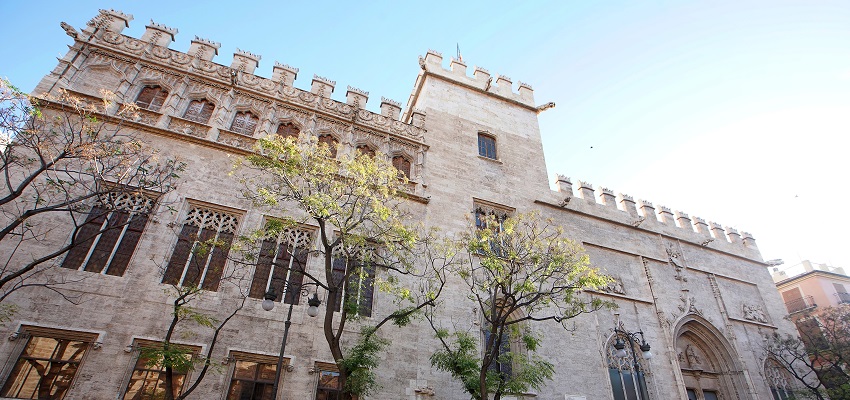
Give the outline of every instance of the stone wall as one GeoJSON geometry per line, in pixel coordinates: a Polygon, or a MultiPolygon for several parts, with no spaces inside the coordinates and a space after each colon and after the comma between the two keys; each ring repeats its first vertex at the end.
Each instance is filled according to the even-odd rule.
{"type": "MultiPolygon", "coordinates": [[[[316,75],[308,92],[293,86],[299,70],[277,62],[271,79],[252,74],[262,57],[240,49],[229,66],[213,63],[219,44],[195,37],[187,54],[168,49],[178,30],[152,23],[141,40],[120,34],[132,16],[108,10],[81,32],[65,29],[76,41],[59,65],[35,88],[34,95],[66,89],[94,102],[102,89],[115,91],[124,102],[133,102],[144,86],[159,85],[170,92],[160,112],[146,111],[126,126],[153,146],[188,163],[179,188],[164,199],[174,210],[165,209],[148,225],[125,276],[117,277],[70,270],[59,271],[82,282],[74,289],[85,295],[85,303],[72,306],[45,292],[21,291],[12,299],[22,310],[4,329],[11,335],[23,324],[97,333],[100,345],[88,353],[68,398],[112,399],[125,388],[136,354],[127,347],[137,339],[160,340],[169,320],[169,298],[162,292],[161,271],[175,244],[179,227],[191,203],[221,207],[239,214],[239,233],[259,228],[266,214],[238,196],[238,182],[228,175],[236,158],[247,153],[256,139],[274,132],[280,123],[292,122],[309,135],[333,134],[345,153],[360,144],[369,144],[388,157],[402,153],[414,163],[410,206],[426,225],[438,226],[450,234],[466,230],[475,204],[482,203],[519,212],[537,211],[563,226],[568,236],[584,244],[595,265],[618,280],[606,290],[591,294],[617,302],[619,318],[608,310],[578,317],[572,331],[539,323],[532,328],[546,334],[540,354],[556,365],[556,376],[538,395],[538,399],[613,399],[605,357],[615,325],[643,331],[656,356],[650,361],[647,381],[652,399],[684,398],[679,335],[685,325],[705,324],[727,344],[736,385],[733,391],[739,399],[770,399],[763,368],[762,335],[776,331],[791,333],[782,304],[751,235],[681,213],[605,189],[559,176],[558,191],[550,191],[531,86],[520,83],[513,92],[510,77],[493,77],[479,66],[470,77],[462,60],[454,60],[444,69],[441,55],[430,50],[420,61],[421,70],[403,115],[399,103],[383,98],[380,115],[363,109],[369,93],[349,86],[345,103],[329,98],[337,83],[316,75]],[[217,106],[208,124],[182,118],[191,100],[207,99],[217,106]],[[257,114],[260,123],[252,136],[229,130],[237,111],[257,114]],[[478,155],[478,134],[494,137],[498,148],[496,160],[478,155]]],[[[418,326],[383,331],[392,341],[377,371],[382,387],[371,399],[467,399],[458,383],[430,367],[429,356],[437,346],[430,329],[417,321],[418,326]]],[[[296,306],[286,354],[292,369],[284,373],[284,398],[313,398],[316,384],[315,362],[332,362],[318,320],[307,317],[305,307],[296,306]]],[[[225,359],[232,350],[276,356],[283,330],[284,311],[263,312],[257,299],[251,301],[225,331],[213,358],[225,359]]],[[[447,322],[476,331],[478,318],[459,290],[446,291],[447,322]]],[[[231,374],[229,370],[209,376],[192,398],[224,398],[231,374]]],[[[225,288],[206,294],[198,308],[219,315],[234,293],[225,288]]],[[[0,354],[8,369],[20,349],[21,341],[1,341],[0,354]]],[[[205,346],[206,333],[181,339],[181,343],[205,346]]],[[[377,295],[375,313],[387,312],[387,298],[377,295]]],[[[50,240],[65,241],[69,233],[56,230],[50,240]]],[[[314,259],[307,268],[321,270],[314,259]]]]}

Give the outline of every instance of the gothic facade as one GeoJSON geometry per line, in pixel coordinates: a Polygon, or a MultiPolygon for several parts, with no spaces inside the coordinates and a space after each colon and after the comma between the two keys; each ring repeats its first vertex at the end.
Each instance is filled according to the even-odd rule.
{"type": "MultiPolygon", "coordinates": [[[[140,105],[139,118],[122,123],[150,144],[188,163],[179,187],[164,198],[170,208],[141,223],[126,259],[111,259],[93,268],[89,248],[56,261],[62,272],[80,280],[75,289],[86,296],[84,302],[75,306],[43,291],[19,291],[11,299],[20,310],[3,328],[10,340],[0,342],[3,394],[12,398],[27,397],[20,373],[21,360],[37,360],[28,352],[38,340],[76,345],[74,360],[41,360],[72,367],[64,373],[66,399],[140,398],[145,387],[157,385],[158,370],[139,361],[141,345],[161,340],[169,319],[169,299],[161,290],[169,284],[194,283],[210,291],[199,308],[216,309],[223,288],[215,286],[215,276],[187,274],[182,265],[190,262],[189,237],[214,237],[224,241],[260,226],[267,216],[240,197],[228,175],[235,156],[247,154],[257,139],[269,134],[308,133],[349,153],[360,149],[388,159],[410,178],[409,205],[427,225],[438,225],[448,232],[464,231],[475,208],[517,212],[536,211],[561,223],[567,235],[583,245],[594,264],[616,279],[597,295],[616,302],[619,309],[579,316],[572,331],[540,324],[531,328],[546,331],[539,354],[555,365],[555,378],[537,393],[514,395],[524,399],[681,399],[768,400],[784,382],[762,350],[764,334],[794,331],[752,235],[581,181],[559,175],[554,192],[548,182],[537,115],[548,107],[535,104],[531,86],[477,67],[470,73],[462,60],[452,59],[446,69],[442,55],[430,50],[418,61],[421,67],[405,109],[399,102],[382,98],[379,114],[364,109],[370,94],[349,86],[343,103],[331,97],[337,83],[315,75],[308,91],[294,86],[299,69],[276,62],[270,79],[253,74],[261,56],[238,50],[229,66],[213,62],[220,44],[196,37],[186,54],[169,48],[178,30],[151,22],[141,39],[121,34],[133,17],[109,9],[81,31],[62,23],[74,42],[67,54],[32,93],[38,96],[64,89],[86,101],[99,101],[102,88],[116,93],[120,101],[140,105]],[[646,358],[636,344],[614,330],[642,332],[641,339],[651,345],[653,358],[646,358]]],[[[269,385],[269,374],[244,372],[275,368],[285,313],[261,309],[264,277],[241,313],[222,334],[214,358],[229,361],[192,394],[196,399],[226,399],[237,385],[269,385]]],[[[468,399],[457,382],[431,367],[429,358],[436,347],[431,329],[417,326],[386,331],[394,342],[382,356],[377,372],[381,386],[371,399],[468,399]]],[[[332,399],[334,365],[321,332],[321,322],[308,316],[304,302],[294,307],[282,385],[283,399],[332,399]]],[[[449,290],[447,301],[452,321],[474,331],[478,318],[460,294],[449,290]]],[[[310,233],[293,230],[284,244],[296,249],[312,246],[310,233]]],[[[370,292],[370,311],[379,315],[389,300],[370,292]]],[[[207,337],[186,337],[177,342],[203,350],[207,337]]],[[[125,199],[128,209],[156,206],[139,199],[125,199]]],[[[227,259],[213,253],[206,263],[220,263],[219,272],[228,268],[227,259]]],[[[48,240],[66,242],[70,233],[56,230],[48,240]]],[[[316,269],[315,259],[294,260],[316,269]]]]}

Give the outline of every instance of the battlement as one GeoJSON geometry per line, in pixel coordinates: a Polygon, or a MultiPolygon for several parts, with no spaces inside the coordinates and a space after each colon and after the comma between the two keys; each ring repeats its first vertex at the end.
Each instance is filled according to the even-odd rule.
{"type": "Polygon", "coordinates": [[[746,248],[756,249],[755,239],[750,233],[740,232],[735,228],[708,221],[699,217],[691,217],[686,213],[662,205],[654,206],[652,202],[644,200],[635,201],[634,197],[621,193],[615,195],[613,190],[603,187],[598,187],[599,195],[596,194],[597,190],[591,183],[579,180],[575,186],[569,177],[559,174],[555,181],[558,197],[562,199],[558,205],[565,208],[572,208],[604,217],[610,216],[636,227],[660,231],[685,238],[704,246],[741,245],[746,248]],[[576,197],[585,201],[575,201],[576,197]]]}
{"type": "Polygon", "coordinates": [[[434,50],[428,50],[425,55],[419,59],[420,66],[425,73],[430,73],[466,86],[473,87],[487,93],[510,101],[517,102],[530,107],[535,107],[532,86],[525,83],[519,82],[514,92],[512,79],[508,76],[499,74],[494,78],[488,70],[477,66],[473,68],[472,76],[467,75],[468,71],[467,64],[461,59],[451,57],[448,69],[443,67],[443,57],[441,53],[434,50]]]}
{"type": "Polygon", "coordinates": [[[121,34],[134,16],[114,10],[100,10],[99,14],[89,22],[86,31],[89,35],[76,35],[72,27],[63,25],[67,33],[78,41],[87,41],[93,45],[198,75],[222,85],[255,92],[269,97],[291,101],[313,108],[319,108],[345,119],[355,119],[364,124],[396,132],[421,141],[424,134],[424,112],[417,115],[419,121],[416,125],[399,121],[400,104],[396,101],[383,99],[380,113],[363,110],[370,93],[349,86],[345,103],[330,98],[337,82],[314,74],[309,91],[293,87],[300,69],[275,61],[271,79],[253,74],[263,56],[237,48],[229,66],[212,62],[218,54],[221,43],[195,36],[186,53],[170,49],[170,46],[179,30],[151,21],[140,40],[121,34]]]}

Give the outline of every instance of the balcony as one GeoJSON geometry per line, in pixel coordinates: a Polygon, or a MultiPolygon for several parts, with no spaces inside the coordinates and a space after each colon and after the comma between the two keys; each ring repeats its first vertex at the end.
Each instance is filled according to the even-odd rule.
{"type": "Polygon", "coordinates": [[[834,294],[837,296],[838,300],[838,304],[849,304],[850,302],[850,293],[842,292],[838,292],[834,294]]]}
{"type": "Polygon", "coordinates": [[[793,299],[785,303],[787,309],[789,313],[794,313],[806,310],[812,308],[817,307],[817,305],[814,301],[812,296],[804,296],[801,298],[793,299]]]}

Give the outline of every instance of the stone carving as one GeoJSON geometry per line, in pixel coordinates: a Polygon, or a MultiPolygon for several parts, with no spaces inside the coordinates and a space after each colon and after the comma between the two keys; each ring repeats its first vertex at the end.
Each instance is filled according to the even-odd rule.
{"type": "Polygon", "coordinates": [[[209,126],[182,119],[172,118],[169,123],[168,129],[180,133],[201,138],[205,138],[209,129],[209,126]]]}
{"type": "Polygon", "coordinates": [[[126,211],[134,213],[146,213],[150,212],[153,205],[152,199],[136,193],[110,192],[99,197],[97,201],[98,205],[101,207],[126,211]]]}
{"type": "Polygon", "coordinates": [[[247,150],[252,150],[255,143],[256,143],[256,139],[247,136],[232,132],[224,130],[220,130],[218,135],[217,142],[225,144],[242,149],[247,150]]]}
{"type": "Polygon", "coordinates": [[[622,295],[626,295],[623,283],[621,278],[617,277],[613,277],[613,281],[607,284],[605,287],[601,288],[601,291],[609,293],[613,293],[622,295]]]}
{"type": "Polygon", "coordinates": [[[435,395],[435,392],[433,388],[426,386],[425,387],[421,387],[414,390],[414,392],[418,394],[419,395],[425,396],[429,396],[430,397],[435,395]]]}
{"type": "Polygon", "coordinates": [[[763,323],[767,323],[768,321],[765,313],[762,307],[757,305],[751,305],[745,304],[742,306],[743,310],[743,317],[744,319],[758,322],[763,323]]]}
{"type": "Polygon", "coordinates": [[[688,344],[684,351],[678,351],[677,358],[680,364],[685,366],[689,369],[702,369],[702,360],[695,349],[692,345],[688,344]]]}
{"type": "Polygon", "coordinates": [[[682,272],[684,268],[681,261],[681,253],[674,251],[672,244],[666,248],[669,263],[674,266],[675,270],[675,279],[684,282],[688,281],[687,277],[684,276],[682,272]]]}
{"type": "Polygon", "coordinates": [[[205,228],[228,233],[235,233],[238,225],[239,219],[237,215],[195,206],[189,212],[185,220],[185,224],[195,226],[199,228],[205,228]]]}
{"type": "Polygon", "coordinates": [[[67,35],[71,37],[76,39],[78,37],[78,33],[76,29],[74,28],[69,24],[65,22],[60,22],[60,25],[67,35]]]}
{"type": "Polygon", "coordinates": [[[678,308],[682,314],[691,313],[701,316],[703,315],[701,311],[697,308],[695,299],[694,295],[689,297],[685,294],[684,290],[680,297],[681,304],[678,307],[678,308]]]}
{"type": "Polygon", "coordinates": [[[161,114],[149,110],[139,109],[135,111],[134,118],[136,122],[139,122],[147,125],[154,126],[157,122],[161,115],[161,114]]]}

